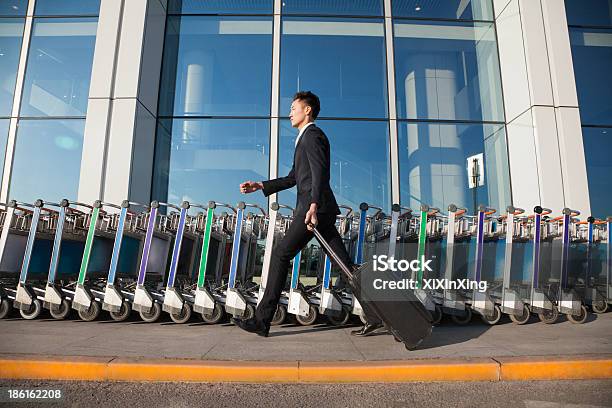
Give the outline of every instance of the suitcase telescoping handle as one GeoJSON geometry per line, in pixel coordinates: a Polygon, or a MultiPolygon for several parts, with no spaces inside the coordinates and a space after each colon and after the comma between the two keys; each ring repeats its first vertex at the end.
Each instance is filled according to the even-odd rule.
{"type": "Polygon", "coordinates": [[[350,268],[342,262],[337,254],[333,250],[329,244],[313,224],[309,223],[310,226],[313,227],[313,231],[316,238],[327,251],[331,257],[340,267],[347,276],[350,281],[352,281],[354,276],[350,268]]]}

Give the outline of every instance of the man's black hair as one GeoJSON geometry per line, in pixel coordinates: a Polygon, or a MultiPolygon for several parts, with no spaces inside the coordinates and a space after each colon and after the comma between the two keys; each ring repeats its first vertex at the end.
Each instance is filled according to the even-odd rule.
{"type": "Polygon", "coordinates": [[[317,95],[309,91],[300,91],[295,94],[292,101],[299,100],[311,107],[312,111],[312,115],[313,119],[316,119],[320,111],[320,101],[317,95]]]}

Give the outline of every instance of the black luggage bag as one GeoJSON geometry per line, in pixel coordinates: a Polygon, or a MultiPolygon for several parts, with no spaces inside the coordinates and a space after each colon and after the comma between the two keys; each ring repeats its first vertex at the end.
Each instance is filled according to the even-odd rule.
{"type": "Polygon", "coordinates": [[[431,334],[433,324],[432,316],[412,290],[408,288],[394,291],[390,296],[381,295],[373,285],[368,284],[376,278],[389,281],[399,279],[392,271],[373,271],[373,261],[362,264],[353,272],[348,266],[343,264],[316,228],[314,228],[314,234],[317,239],[326,250],[332,259],[339,265],[346,276],[349,285],[360,304],[366,303],[379,317],[396,340],[404,343],[405,347],[409,350],[416,348],[423,340],[431,334]]]}

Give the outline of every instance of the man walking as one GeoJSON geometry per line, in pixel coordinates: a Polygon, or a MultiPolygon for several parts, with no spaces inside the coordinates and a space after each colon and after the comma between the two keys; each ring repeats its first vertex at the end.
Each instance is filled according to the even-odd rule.
{"type": "MultiPolygon", "coordinates": [[[[287,176],[261,182],[247,181],[239,185],[242,194],[246,194],[261,190],[266,197],[276,192],[297,186],[297,202],[293,222],[284,237],[272,251],[271,261],[265,290],[256,310],[255,317],[247,320],[236,318],[232,319],[235,324],[245,330],[266,337],[288,275],[290,262],[296,255],[312,238],[314,234],[310,224],[316,225],[319,231],[344,263],[351,268],[355,267],[352,263],[340,236],[335,226],[336,218],[340,211],[330,185],[330,144],[325,134],[314,122],[320,112],[320,100],[313,92],[296,92],[291,105],[290,119],[292,126],[298,128],[299,132],[295,145],[294,159],[292,168],[287,176]]],[[[368,322],[362,329],[352,332],[356,335],[369,335],[383,327],[379,317],[366,306],[362,305],[368,322]]]]}

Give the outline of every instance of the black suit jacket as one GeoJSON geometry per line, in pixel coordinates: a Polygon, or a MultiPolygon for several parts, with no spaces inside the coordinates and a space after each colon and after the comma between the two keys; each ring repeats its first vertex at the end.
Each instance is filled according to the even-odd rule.
{"type": "Polygon", "coordinates": [[[301,136],[295,149],[292,169],[287,176],[263,182],[263,192],[266,197],[276,192],[290,188],[297,185],[297,193],[296,214],[305,214],[308,210],[311,203],[318,203],[317,213],[326,213],[341,214],[329,182],[330,178],[330,146],[327,138],[323,131],[314,124],[308,126],[301,136]]]}

